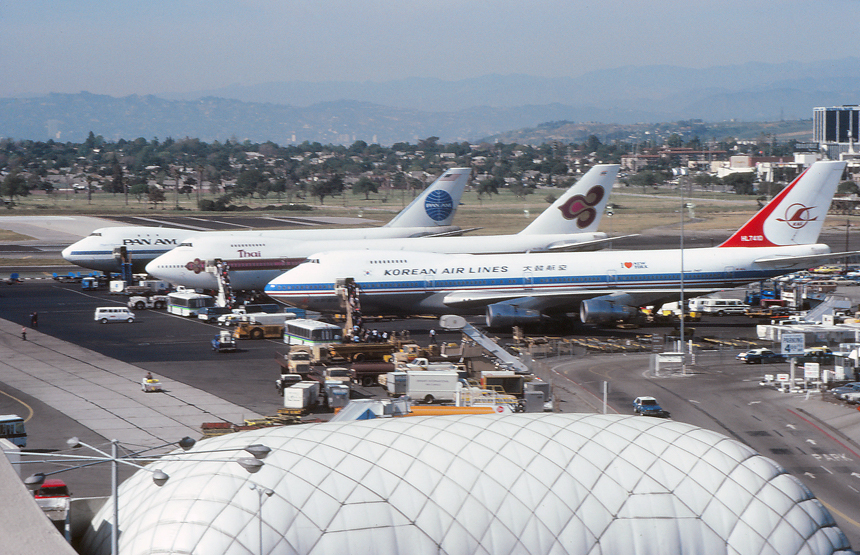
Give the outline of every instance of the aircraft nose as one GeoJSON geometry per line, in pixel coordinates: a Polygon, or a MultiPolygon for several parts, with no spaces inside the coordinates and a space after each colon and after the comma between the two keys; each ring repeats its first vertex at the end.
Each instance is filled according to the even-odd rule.
{"type": "Polygon", "coordinates": [[[72,253],[75,246],[74,244],[65,248],[61,251],[61,255],[64,259],[68,261],[72,261],[73,259],[72,253]]]}

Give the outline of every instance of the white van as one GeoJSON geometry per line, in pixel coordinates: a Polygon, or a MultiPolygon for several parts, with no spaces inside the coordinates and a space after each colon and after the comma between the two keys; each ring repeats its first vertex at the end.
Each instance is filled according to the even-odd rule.
{"type": "Polygon", "coordinates": [[[110,321],[125,321],[129,323],[133,323],[135,319],[135,315],[127,307],[97,307],[95,311],[94,319],[104,325],[110,321]]]}
{"type": "Polygon", "coordinates": [[[696,298],[689,301],[690,310],[705,314],[715,314],[719,316],[733,314],[744,314],[749,307],[740,300],[736,299],[706,298],[696,298]]]}

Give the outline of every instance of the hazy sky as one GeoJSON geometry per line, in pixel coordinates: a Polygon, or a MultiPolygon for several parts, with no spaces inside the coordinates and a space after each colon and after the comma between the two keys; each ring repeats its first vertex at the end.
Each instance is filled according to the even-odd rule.
{"type": "Polygon", "coordinates": [[[236,83],[253,84],[280,81],[384,81],[409,77],[432,77],[453,80],[493,73],[545,76],[576,76],[591,70],[633,65],[667,64],[697,68],[749,62],[817,61],[854,55],[860,0],[726,0],[720,1],[658,0],[649,2],[553,0],[531,2],[504,0],[365,0],[360,2],[340,0],[149,0],[145,2],[102,2],[90,0],[1,0],[0,7],[0,98],[32,93],[87,91],[116,96],[204,90],[236,83]]]}

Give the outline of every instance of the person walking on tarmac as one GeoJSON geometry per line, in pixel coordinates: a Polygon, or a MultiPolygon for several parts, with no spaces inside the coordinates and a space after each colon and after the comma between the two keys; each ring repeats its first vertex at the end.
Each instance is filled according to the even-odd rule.
{"type": "Polygon", "coordinates": [[[38,327],[38,314],[35,310],[31,315],[31,326],[29,327],[34,328],[34,329],[38,327]]]}
{"type": "Polygon", "coordinates": [[[26,335],[27,328],[26,327],[22,327],[21,334],[23,342],[27,340],[26,335]]]}
{"type": "Polygon", "coordinates": [[[430,343],[435,345],[436,343],[436,334],[435,329],[430,329],[429,334],[430,343]]]}

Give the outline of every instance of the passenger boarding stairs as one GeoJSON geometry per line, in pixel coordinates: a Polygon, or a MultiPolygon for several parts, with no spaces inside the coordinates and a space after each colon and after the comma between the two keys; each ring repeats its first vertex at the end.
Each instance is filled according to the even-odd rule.
{"type": "Polygon", "coordinates": [[[230,285],[229,270],[229,266],[225,264],[219,259],[206,263],[205,271],[211,273],[216,277],[218,285],[218,293],[216,299],[216,306],[231,308],[235,305],[235,296],[230,285]]]}
{"type": "Polygon", "coordinates": [[[456,329],[461,331],[487,352],[498,360],[501,366],[506,367],[518,373],[527,374],[531,374],[530,368],[517,357],[508,352],[491,339],[469,323],[462,317],[454,315],[445,315],[440,318],[440,326],[446,329],[456,329]]]}
{"type": "Polygon", "coordinates": [[[820,323],[825,315],[833,316],[836,310],[850,310],[852,306],[851,300],[847,297],[836,295],[827,295],[823,301],[808,311],[803,317],[803,321],[807,322],[820,323]]]}

